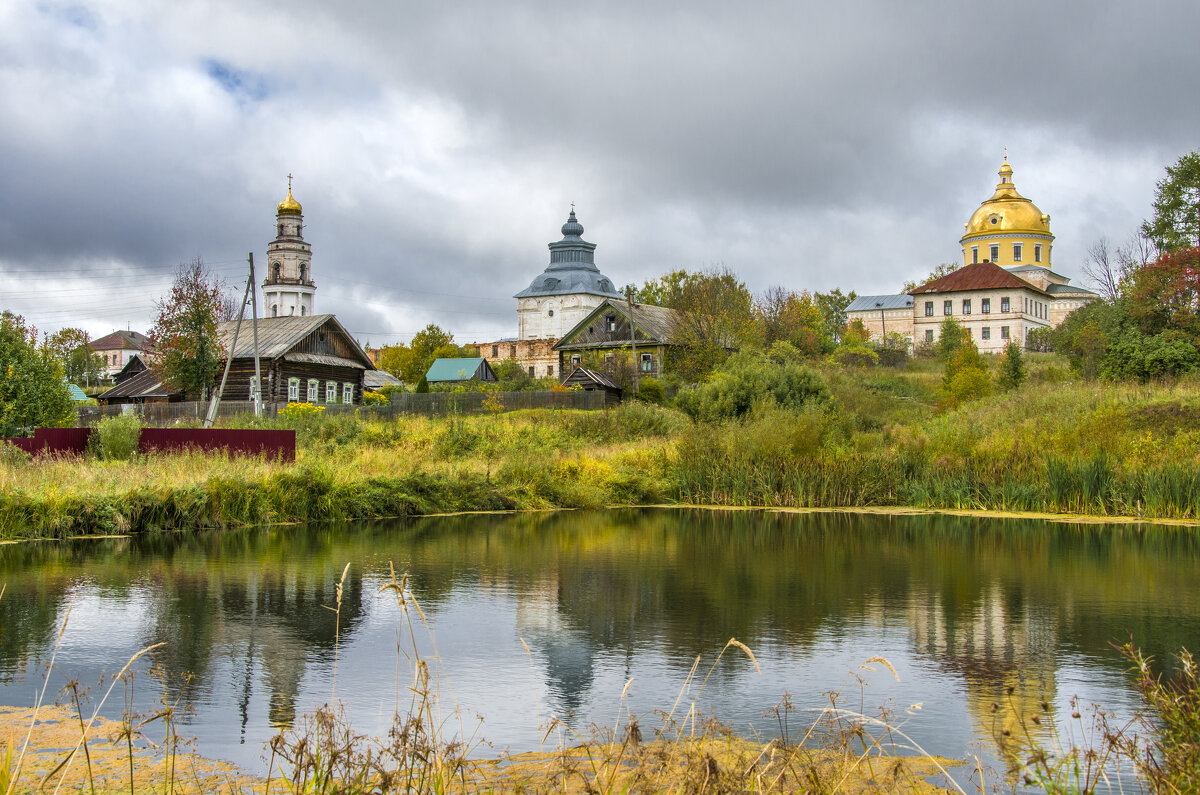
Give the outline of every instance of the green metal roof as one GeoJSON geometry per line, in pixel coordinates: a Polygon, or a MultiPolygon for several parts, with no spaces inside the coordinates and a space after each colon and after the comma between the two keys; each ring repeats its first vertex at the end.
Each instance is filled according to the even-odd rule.
{"type": "Polygon", "coordinates": [[[66,384],[72,400],[76,402],[88,402],[90,399],[77,385],[70,383],[66,384]]]}
{"type": "Polygon", "coordinates": [[[475,377],[485,360],[481,358],[438,358],[433,363],[426,374],[426,381],[431,382],[441,382],[468,381],[475,377]]]}

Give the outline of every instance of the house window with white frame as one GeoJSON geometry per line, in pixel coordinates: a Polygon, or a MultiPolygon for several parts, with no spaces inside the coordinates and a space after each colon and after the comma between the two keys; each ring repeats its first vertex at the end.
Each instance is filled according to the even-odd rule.
{"type": "Polygon", "coordinates": [[[1042,246],[1039,244],[1035,244],[1034,249],[1034,262],[1041,262],[1041,256],[1042,246]]]}
{"type": "Polygon", "coordinates": [[[343,404],[352,404],[354,401],[354,384],[347,382],[343,384],[343,404]]]}
{"type": "Polygon", "coordinates": [[[934,329],[925,329],[925,338],[926,342],[934,342],[934,329]]]}
{"type": "Polygon", "coordinates": [[[1005,340],[1010,339],[1010,327],[1006,326],[1001,326],[1001,338],[1005,340]]]}
{"type": "Polygon", "coordinates": [[[641,356],[641,366],[642,372],[651,372],[653,367],[653,358],[652,354],[644,353],[641,356]]]}
{"type": "Polygon", "coordinates": [[[314,404],[318,402],[319,381],[316,379],[308,379],[307,384],[307,402],[314,404]]]}
{"type": "Polygon", "coordinates": [[[325,402],[329,404],[337,404],[337,383],[333,381],[326,381],[325,402]]]}
{"type": "Polygon", "coordinates": [[[931,301],[926,301],[924,305],[925,316],[930,317],[934,316],[934,303],[931,301]]]}
{"type": "Polygon", "coordinates": [[[972,304],[971,299],[962,299],[962,312],[964,315],[968,315],[972,314],[972,304]]]}
{"type": "Polygon", "coordinates": [[[990,327],[981,327],[981,340],[990,340],[990,327]]]}
{"type": "Polygon", "coordinates": [[[952,300],[945,300],[943,308],[943,316],[953,316],[952,300]]]}
{"type": "Polygon", "coordinates": [[[577,366],[581,365],[581,354],[572,354],[570,361],[573,366],[577,366]]]}
{"type": "Polygon", "coordinates": [[[1013,261],[1018,262],[1022,261],[1023,249],[1023,243],[1013,243],[1013,261]]]}
{"type": "Polygon", "coordinates": [[[990,246],[990,258],[993,263],[997,262],[999,258],[999,244],[994,244],[990,246]]]}
{"type": "Polygon", "coordinates": [[[288,378],[288,402],[299,402],[300,398],[300,378],[288,378]]]}
{"type": "Polygon", "coordinates": [[[1001,312],[1006,313],[1010,312],[1010,297],[1001,297],[1001,312]]]}
{"type": "Polygon", "coordinates": [[[971,251],[972,260],[972,264],[977,264],[979,261],[979,250],[978,246],[972,246],[971,251]]]}
{"type": "Polygon", "coordinates": [[[990,313],[991,309],[990,298],[981,298],[981,313],[986,314],[990,313]]]}

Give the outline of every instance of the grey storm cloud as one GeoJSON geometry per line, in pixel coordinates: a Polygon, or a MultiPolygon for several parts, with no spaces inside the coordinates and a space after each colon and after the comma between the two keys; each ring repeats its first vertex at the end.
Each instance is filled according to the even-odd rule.
{"type": "Polygon", "coordinates": [[[199,255],[235,284],[248,251],[264,252],[290,171],[304,209],[319,311],[335,311],[362,339],[403,339],[433,321],[467,341],[515,331],[515,294],[547,264],[546,249],[574,200],[603,270],[619,284],[649,279],[674,268],[730,267],[756,291],[771,286],[887,292],[957,256],[962,223],[991,191],[1005,145],[1020,189],[1055,219],[1055,268],[1077,279],[1085,248],[1099,235],[1122,239],[1145,217],[1161,168],[1197,146],[1200,51],[1192,44],[1200,13],[1194,2],[953,4],[726,2],[561,4],[526,2],[180,2],[156,6],[117,0],[61,3],[6,3],[0,14],[0,302],[46,328],[80,324],[97,335],[127,322],[145,327],[176,265],[199,255]]]}

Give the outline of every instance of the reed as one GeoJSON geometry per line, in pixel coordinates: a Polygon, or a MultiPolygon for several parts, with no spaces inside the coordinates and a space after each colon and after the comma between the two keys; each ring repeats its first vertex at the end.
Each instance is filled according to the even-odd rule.
{"type": "Polygon", "coordinates": [[[287,419],[231,418],[230,423],[298,429],[297,464],[195,452],[118,460],[0,457],[0,537],[53,537],[92,532],[138,532],[413,515],[464,510],[574,508],[670,502],[801,507],[907,506],[933,508],[1084,513],[1198,520],[1200,512],[1200,380],[1144,385],[1108,385],[1030,380],[1026,387],[939,413],[936,409],[936,374],[925,362],[913,362],[908,371],[864,375],[829,367],[822,371],[832,397],[828,404],[789,411],[764,402],[742,419],[713,423],[689,421],[679,412],[638,402],[596,412],[537,410],[478,416],[373,418],[369,413],[287,419]]]}

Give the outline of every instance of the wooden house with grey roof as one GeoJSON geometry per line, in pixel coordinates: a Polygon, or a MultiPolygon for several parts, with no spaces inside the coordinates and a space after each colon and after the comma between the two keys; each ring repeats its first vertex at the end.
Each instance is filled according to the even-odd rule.
{"type": "MultiPolygon", "coordinates": [[[[365,372],[374,368],[369,358],[349,333],[332,314],[259,318],[257,324],[263,401],[267,403],[306,402],[317,404],[361,404],[365,372]]],[[[254,383],[254,324],[252,320],[244,320],[234,348],[228,381],[221,399],[230,401],[251,400],[254,383]]],[[[218,331],[226,348],[232,343],[236,320],[219,324],[218,331]]]]}
{"type": "Polygon", "coordinates": [[[605,357],[636,348],[636,366],[641,377],[659,378],[663,374],[666,354],[675,341],[675,330],[679,321],[676,310],[647,304],[630,303],[625,299],[607,298],[564,335],[553,349],[558,352],[560,372],[570,372],[572,367],[583,366],[592,369],[601,366],[605,357]]]}

